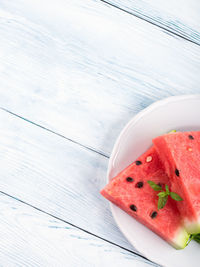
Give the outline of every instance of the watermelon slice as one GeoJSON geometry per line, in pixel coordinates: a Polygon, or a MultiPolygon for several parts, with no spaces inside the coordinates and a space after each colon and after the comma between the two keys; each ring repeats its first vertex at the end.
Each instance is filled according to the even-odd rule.
{"type": "Polygon", "coordinates": [[[115,177],[109,183],[101,192],[103,196],[118,206],[130,215],[156,233],[174,247],[178,249],[182,249],[186,246],[189,236],[182,225],[180,214],[176,206],[176,201],[169,198],[164,208],[158,211],[157,206],[158,199],[157,192],[152,189],[147,182],[149,180],[161,185],[164,189],[164,185],[169,183],[168,177],[165,173],[154,146],[146,152],[136,161],[129,166],[115,177]]]}
{"type": "Polygon", "coordinates": [[[183,199],[180,203],[176,203],[183,218],[184,223],[186,230],[190,233],[200,233],[200,132],[177,132],[175,133],[168,134],[155,138],[153,141],[154,144],[161,160],[164,164],[166,172],[170,178],[171,184],[171,191],[174,191],[180,195],[183,199]]]}

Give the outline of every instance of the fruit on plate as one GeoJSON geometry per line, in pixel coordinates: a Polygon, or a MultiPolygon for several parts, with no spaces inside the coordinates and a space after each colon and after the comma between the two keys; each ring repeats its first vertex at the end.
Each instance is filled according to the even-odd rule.
{"type": "Polygon", "coordinates": [[[159,211],[157,205],[158,201],[158,192],[152,189],[148,182],[150,180],[156,184],[158,188],[163,188],[170,183],[167,175],[166,175],[162,164],[154,147],[151,147],[150,149],[110,181],[101,192],[103,196],[118,206],[130,215],[156,233],[174,247],[178,249],[184,248],[188,242],[189,236],[182,224],[181,217],[175,201],[169,197],[166,205],[161,209],[159,211]]]}
{"type": "Polygon", "coordinates": [[[177,132],[175,133],[167,134],[154,139],[153,142],[161,160],[164,164],[165,170],[169,177],[171,186],[171,190],[174,191],[183,198],[183,201],[177,202],[177,206],[183,219],[185,227],[188,232],[193,234],[200,233],[200,132],[177,132]]]}

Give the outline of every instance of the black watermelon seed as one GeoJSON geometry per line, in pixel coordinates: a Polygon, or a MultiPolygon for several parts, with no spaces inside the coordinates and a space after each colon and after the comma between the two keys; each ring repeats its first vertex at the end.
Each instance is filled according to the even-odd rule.
{"type": "Polygon", "coordinates": [[[141,181],[137,183],[136,186],[138,188],[142,188],[143,186],[143,181],[142,183],[141,181]]]}
{"type": "Polygon", "coordinates": [[[143,163],[140,161],[136,161],[136,163],[135,161],[136,165],[141,165],[143,163]]]}
{"type": "Polygon", "coordinates": [[[179,176],[179,170],[177,169],[175,169],[175,172],[176,176],[179,176]]]}
{"type": "Polygon", "coordinates": [[[127,177],[126,180],[128,182],[133,182],[135,180],[133,178],[129,177],[127,177]]]}
{"type": "Polygon", "coordinates": [[[136,212],[137,211],[137,207],[136,206],[132,204],[131,206],[130,204],[130,209],[136,212]]]}
{"type": "Polygon", "coordinates": [[[187,136],[189,137],[189,139],[193,140],[195,138],[191,135],[187,136]]]}
{"type": "Polygon", "coordinates": [[[156,184],[161,187],[162,187],[161,183],[156,184]]]}
{"type": "Polygon", "coordinates": [[[153,211],[150,216],[153,220],[157,215],[158,213],[155,211],[153,211]]]}

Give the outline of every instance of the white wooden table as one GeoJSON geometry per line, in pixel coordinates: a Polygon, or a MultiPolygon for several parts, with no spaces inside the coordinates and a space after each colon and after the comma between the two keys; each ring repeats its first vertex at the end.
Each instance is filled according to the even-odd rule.
{"type": "Polygon", "coordinates": [[[106,182],[106,171],[109,157],[115,140],[125,124],[138,112],[153,102],[171,95],[190,94],[200,94],[200,0],[150,0],[28,0],[0,0],[0,169],[0,232],[1,236],[0,249],[0,266],[105,266],[147,267],[157,265],[140,256],[138,251],[128,243],[117,227],[111,213],[108,202],[101,197],[99,192],[106,182]]]}

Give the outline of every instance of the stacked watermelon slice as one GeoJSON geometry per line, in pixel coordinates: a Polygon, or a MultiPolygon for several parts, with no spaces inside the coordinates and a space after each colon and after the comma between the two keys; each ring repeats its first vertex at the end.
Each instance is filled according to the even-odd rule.
{"type": "Polygon", "coordinates": [[[187,244],[191,234],[196,234],[200,233],[200,132],[173,132],[153,139],[153,146],[135,161],[121,172],[109,182],[101,192],[103,196],[118,206],[130,215],[156,233],[174,247],[178,249],[184,248],[187,244]],[[163,196],[163,202],[160,196],[163,196]]]}

